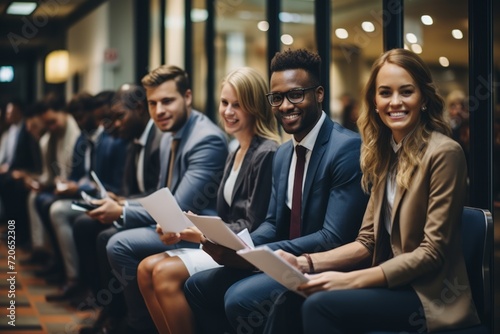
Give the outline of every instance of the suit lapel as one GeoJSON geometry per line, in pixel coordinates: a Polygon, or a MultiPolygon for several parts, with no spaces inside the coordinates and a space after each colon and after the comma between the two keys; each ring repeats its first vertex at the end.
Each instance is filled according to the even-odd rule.
{"type": "Polygon", "coordinates": [[[302,207],[302,212],[304,212],[303,208],[308,201],[309,196],[314,179],[317,171],[320,165],[321,160],[326,150],[326,145],[330,138],[333,126],[333,123],[326,118],[318,134],[310,159],[308,166],[303,192],[302,207]]]}
{"type": "Polygon", "coordinates": [[[241,163],[240,170],[237,177],[231,196],[233,200],[235,198],[234,197],[237,192],[242,185],[245,178],[248,172],[249,172],[250,162],[249,160],[253,157],[253,152],[255,151],[259,144],[260,140],[257,136],[254,136],[250,145],[250,146],[247,151],[242,162],[241,163]]]}
{"type": "MultiPolygon", "coordinates": [[[[281,162],[280,179],[278,185],[280,186],[277,190],[277,201],[282,207],[277,211],[280,216],[283,212],[283,211],[286,206],[286,200],[288,185],[288,178],[291,162],[293,151],[293,146],[292,139],[285,144],[283,155],[283,161],[281,162]]],[[[280,217],[277,217],[277,220],[280,221],[280,217]]]]}

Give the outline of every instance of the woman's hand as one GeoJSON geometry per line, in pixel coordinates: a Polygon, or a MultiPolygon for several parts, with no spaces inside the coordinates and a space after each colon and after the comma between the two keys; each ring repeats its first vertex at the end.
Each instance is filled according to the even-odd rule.
{"type": "Polygon", "coordinates": [[[333,271],[329,271],[318,274],[305,274],[310,280],[306,283],[298,287],[298,290],[303,292],[307,295],[310,295],[316,292],[322,291],[326,291],[346,289],[355,288],[352,283],[353,282],[351,273],[346,273],[333,271]]]}
{"type": "Polygon", "coordinates": [[[180,238],[183,240],[195,243],[201,243],[202,238],[203,234],[197,227],[193,226],[192,226],[180,232],[180,238]]]}

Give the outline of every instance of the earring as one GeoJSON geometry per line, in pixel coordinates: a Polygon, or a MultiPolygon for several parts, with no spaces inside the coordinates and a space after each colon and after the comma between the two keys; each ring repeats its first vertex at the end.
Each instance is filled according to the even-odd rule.
{"type": "Polygon", "coordinates": [[[376,107],[375,109],[375,112],[378,113],[379,113],[379,111],[376,107]]]}
{"type": "Polygon", "coordinates": [[[424,112],[428,109],[427,108],[424,104],[421,108],[421,111],[424,112]]]}

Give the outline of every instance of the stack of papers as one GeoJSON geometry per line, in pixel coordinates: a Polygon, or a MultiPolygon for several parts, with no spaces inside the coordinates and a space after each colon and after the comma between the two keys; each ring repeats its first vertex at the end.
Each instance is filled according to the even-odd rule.
{"type": "Polygon", "coordinates": [[[309,281],[307,277],[297,269],[289,264],[288,262],[276,254],[267,246],[261,246],[254,249],[247,249],[239,250],[237,253],[256,267],[287,288],[305,297],[305,294],[297,290],[298,286],[309,281]]]}

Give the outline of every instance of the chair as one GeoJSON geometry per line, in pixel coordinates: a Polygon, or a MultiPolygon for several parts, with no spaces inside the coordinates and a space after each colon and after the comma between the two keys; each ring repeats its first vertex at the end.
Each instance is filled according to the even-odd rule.
{"type": "MultiPolygon", "coordinates": [[[[492,307],[493,303],[492,284],[491,280],[493,264],[493,221],[491,213],[487,210],[469,207],[464,207],[462,218],[462,244],[464,257],[472,292],[473,299],[482,324],[477,326],[458,330],[452,330],[433,332],[436,334],[485,334],[492,333],[493,328],[492,307]]],[[[396,334],[401,332],[371,331],[363,334],[396,334]]],[[[407,334],[416,334],[416,332],[407,334]]]]}

